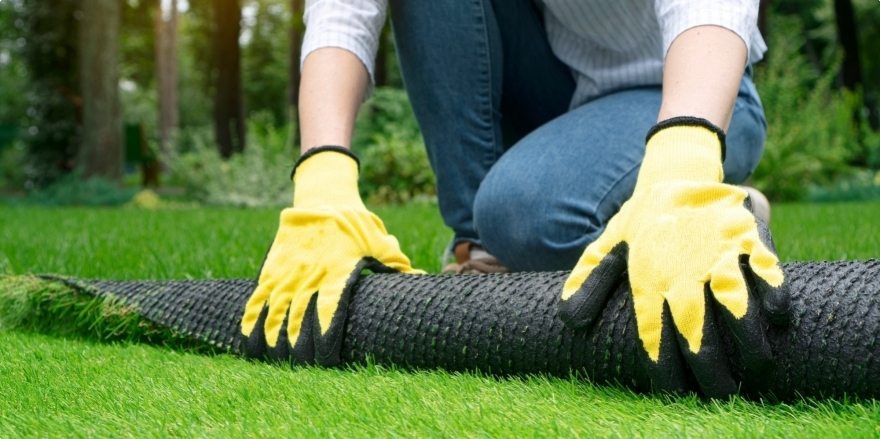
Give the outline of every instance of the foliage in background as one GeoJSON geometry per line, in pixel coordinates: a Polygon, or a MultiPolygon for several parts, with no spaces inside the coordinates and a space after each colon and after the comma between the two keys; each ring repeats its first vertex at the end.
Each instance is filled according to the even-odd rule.
{"type": "Polygon", "coordinates": [[[811,186],[805,199],[812,202],[825,202],[858,201],[873,200],[880,199],[880,171],[865,170],[855,174],[853,177],[840,181],[828,186],[811,186]]]}
{"type": "MultiPolygon", "coordinates": [[[[777,0],[772,3],[767,39],[770,45],[769,62],[759,69],[756,79],[771,123],[766,155],[755,176],[756,184],[776,200],[815,199],[817,192],[847,198],[867,196],[871,191],[855,190],[866,182],[855,167],[880,169],[880,139],[861,123],[861,145],[851,140],[859,138],[844,116],[859,109],[859,95],[838,92],[840,56],[832,0],[777,0]]],[[[22,151],[0,146],[0,186],[34,190],[45,186],[72,168],[80,134],[77,118],[76,33],[78,0],[0,0],[0,119],[0,125],[17,124],[28,154],[22,162],[22,151]]],[[[361,112],[353,146],[363,160],[361,186],[364,198],[374,203],[396,203],[435,196],[434,183],[420,135],[404,94],[394,51],[393,36],[385,30],[379,56],[387,68],[385,82],[395,90],[379,90],[361,112]]],[[[275,127],[285,126],[289,25],[298,18],[291,16],[289,0],[239,0],[243,9],[242,66],[246,114],[265,123],[264,113],[275,127]]],[[[211,46],[214,0],[187,0],[188,9],[180,15],[179,40],[180,136],[175,140],[182,155],[204,153],[215,144],[210,128],[213,118],[211,46]]],[[[121,62],[123,111],[126,122],[144,124],[149,142],[156,139],[155,42],[153,15],[157,0],[124,0],[121,62]]],[[[880,91],[880,60],[874,48],[880,39],[880,8],[875,0],[852,0],[860,43],[865,103],[875,112],[863,114],[876,125],[880,91]]],[[[204,195],[206,187],[224,187],[231,182],[209,183],[198,179],[200,199],[222,204],[250,205],[246,202],[204,195]]],[[[226,164],[226,168],[246,168],[245,162],[259,163],[253,157],[226,164]]],[[[296,153],[285,153],[283,163],[290,166],[296,153]]],[[[212,174],[228,179],[229,170],[216,170],[212,174]]],[[[265,145],[265,139],[248,143],[265,145]]],[[[278,185],[289,185],[285,177],[278,185]]]]}
{"type": "Polygon", "coordinates": [[[45,187],[31,192],[25,199],[17,200],[15,204],[37,205],[53,207],[70,206],[121,206],[130,201],[138,189],[122,188],[115,182],[98,177],[93,177],[83,181],[79,170],[75,170],[63,175],[45,187]]]}
{"type": "MultiPolygon", "coordinates": [[[[17,38],[16,23],[18,19],[14,11],[13,4],[9,2],[0,2],[0,125],[11,125],[18,126],[26,114],[28,106],[27,95],[21,91],[26,89],[28,81],[28,72],[20,56],[16,56],[21,49],[21,45],[25,43],[17,38]]],[[[4,146],[1,142],[0,149],[4,146]]],[[[0,142],[4,139],[0,137],[0,142]]]]}
{"type": "Polygon", "coordinates": [[[365,199],[374,204],[401,203],[413,200],[432,199],[436,194],[436,180],[429,163],[423,140],[405,91],[400,89],[388,88],[378,88],[370,99],[361,109],[357,122],[352,145],[353,150],[359,155],[361,163],[360,190],[365,199]]]}
{"type": "Polygon", "coordinates": [[[271,114],[263,113],[248,121],[248,144],[243,153],[234,155],[229,160],[223,160],[213,142],[210,128],[190,131],[180,135],[188,137],[189,151],[179,154],[172,166],[174,177],[187,190],[187,195],[199,202],[216,206],[255,207],[268,207],[289,206],[292,202],[292,187],[289,176],[297,155],[287,143],[288,131],[286,127],[277,128],[273,123],[271,114]]]}
{"type": "Polygon", "coordinates": [[[278,127],[287,123],[287,109],[286,96],[288,85],[288,75],[289,25],[290,21],[289,0],[251,0],[243,7],[243,36],[244,43],[242,55],[243,90],[247,112],[250,116],[268,111],[273,117],[272,121],[278,127]]]}
{"type": "MultiPolygon", "coordinates": [[[[286,123],[287,60],[289,8],[286,0],[246,0],[241,2],[243,7],[242,58],[243,89],[247,114],[252,118],[267,112],[271,114],[273,123],[279,127],[286,123]]],[[[212,124],[213,92],[213,66],[211,56],[211,38],[214,22],[212,0],[189,0],[189,10],[179,16],[178,48],[179,52],[179,136],[176,144],[182,153],[204,146],[205,140],[213,145],[213,135],[204,139],[205,129],[212,124]],[[198,146],[195,139],[200,139],[198,146]]],[[[123,75],[137,86],[125,91],[123,106],[127,123],[145,121],[148,137],[157,137],[156,117],[156,108],[155,60],[146,58],[144,50],[148,44],[154,44],[154,37],[132,38],[123,42],[125,61],[134,65],[123,68],[123,75]],[[153,69],[146,75],[145,68],[153,69]]],[[[138,0],[126,12],[137,11],[152,1],[138,0]]],[[[143,33],[153,30],[139,27],[137,31],[143,33]]],[[[132,23],[140,23],[132,18],[132,23]]]]}
{"type": "Polygon", "coordinates": [[[156,76],[156,45],[154,16],[159,0],[123,0],[120,40],[120,77],[133,82],[140,88],[155,86],[156,76]]]}
{"type": "Polygon", "coordinates": [[[23,123],[24,139],[28,146],[30,160],[25,170],[27,176],[26,189],[38,188],[50,183],[64,173],[73,169],[74,161],[81,138],[81,99],[76,92],[78,88],[76,47],[77,37],[77,24],[81,18],[78,0],[16,0],[13,7],[17,15],[14,31],[17,35],[19,50],[17,54],[26,67],[29,80],[28,86],[18,92],[27,95],[28,106],[23,123]]]}
{"type": "MultiPolygon", "coordinates": [[[[880,57],[877,52],[878,42],[880,38],[880,4],[873,0],[850,0],[852,4],[860,54],[859,59],[861,69],[863,92],[863,104],[866,110],[871,112],[865,115],[875,130],[880,128],[880,67],[880,57]]],[[[824,59],[832,59],[834,55],[839,49],[840,42],[837,30],[834,24],[835,19],[834,0],[822,0],[820,8],[815,10],[814,14],[819,25],[813,30],[809,34],[812,39],[823,39],[828,42],[824,59]]],[[[860,155],[856,157],[859,164],[864,164],[866,157],[860,155]]],[[[841,77],[837,76],[835,85],[840,85],[841,77]]]]}
{"type": "MultiPolygon", "coordinates": [[[[210,61],[207,57],[209,52],[205,34],[209,31],[204,29],[204,18],[192,12],[179,15],[179,24],[178,49],[179,53],[178,80],[178,101],[180,130],[200,129],[211,124],[213,120],[211,111],[213,103],[209,90],[210,84],[210,61]]],[[[188,145],[179,143],[178,147],[185,150],[188,145]]],[[[181,141],[187,139],[183,137],[181,141]]]]}
{"type": "Polygon", "coordinates": [[[877,50],[880,39],[880,3],[872,0],[853,0],[857,15],[856,19],[859,32],[859,42],[862,54],[860,58],[863,72],[865,88],[865,100],[871,112],[869,118],[875,130],[880,129],[880,55],[877,50]]]}
{"type": "Polygon", "coordinates": [[[772,23],[774,34],[766,63],[757,69],[755,81],[762,99],[769,127],[766,149],[763,157],[753,176],[755,186],[773,200],[795,200],[803,198],[811,185],[828,185],[854,172],[848,163],[863,151],[859,141],[859,131],[852,117],[862,105],[859,94],[832,88],[837,69],[829,69],[821,76],[816,74],[806,56],[801,53],[803,41],[800,37],[802,30],[800,22],[789,17],[775,17],[772,23]]]}
{"type": "Polygon", "coordinates": [[[157,8],[157,0],[128,0],[123,3],[122,14],[122,26],[120,46],[120,97],[123,120],[125,124],[136,124],[144,126],[148,139],[157,138],[158,116],[158,96],[156,86],[157,77],[156,68],[156,45],[154,16],[157,8]]]}
{"type": "Polygon", "coordinates": [[[148,139],[157,139],[158,115],[158,95],[157,90],[153,87],[142,87],[133,81],[123,79],[121,82],[120,98],[122,109],[122,117],[125,124],[130,124],[143,125],[148,139]]]}
{"type": "MultiPolygon", "coordinates": [[[[823,74],[830,70],[837,72],[840,68],[835,63],[841,51],[835,13],[834,0],[773,0],[771,8],[770,19],[782,16],[797,19],[802,25],[799,37],[805,42],[801,51],[807,58],[815,71],[823,74]]],[[[880,8],[875,0],[849,0],[852,4],[860,54],[860,60],[864,90],[864,103],[870,111],[868,118],[876,130],[880,127],[880,57],[876,56],[876,45],[880,38],[880,8]]],[[[778,31],[772,24],[766,39],[772,45],[778,31]]],[[[842,77],[836,73],[834,87],[842,86],[842,77]]]]}
{"type": "Polygon", "coordinates": [[[0,189],[5,188],[22,188],[27,180],[27,176],[25,170],[29,160],[27,152],[26,145],[19,140],[5,148],[0,148],[0,189]]]}
{"type": "MultiPolygon", "coordinates": [[[[172,167],[172,182],[184,186],[188,196],[199,202],[210,205],[248,207],[277,206],[289,206],[292,200],[292,187],[288,178],[299,152],[288,143],[289,127],[277,127],[274,113],[264,112],[251,116],[248,126],[249,138],[245,153],[235,155],[229,160],[222,160],[212,142],[212,133],[210,127],[183,129],[180,134],[181,153],[172,167]]],[[[435,195],[435,179],[429,164],[421,135],[405,92],[399,89],[380,88],[363,107],[358,119],[352,144],[361,161],[360,189],[365,200],[373,204],[401,203],[416,200],[432,199],[435,195]]]]}

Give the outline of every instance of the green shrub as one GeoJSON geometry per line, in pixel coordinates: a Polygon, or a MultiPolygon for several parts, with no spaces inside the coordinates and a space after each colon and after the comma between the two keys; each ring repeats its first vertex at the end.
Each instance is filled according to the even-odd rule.
{"type": "Polygon", "coordinates": [[[366,102],[359,115],[352,144],[353,149],[361,159],[360,189],[363,197],[372,204],[402,203],[413,200],[434,199],[436,192],[436,181],[429,163],[423,140],[405,91],[400,89],[381,88],[376,90],[370,100],[366,102]]]}
{"type": "MultiPolygon", "coordinates": [[[[292,201],[292,186],[288,178],[299,153],[298,148],[289,144],[289,127],[277,128],[271,114],[261,113],[248,121],[248,144],[243,154],[237,154],[225,161],[221,158],[213,141],[213,131],[209,128],[180,130],[177,144],[182,151],[172,162],[173,182],[184,187],[188,196],[194,200],[208,205],[250,207],[272,207],[289,206],[292,201]]],[[[400,203],[423,199],[432,199],[435,195],[435,179],[429,164],[422,137],[405,92],[399,89],[381,88],[364,105],[357,121],[352,147],[361,160],[360,190],[364,199],[374,204],[400,203]]]]}
{"type": "Polygon", "coordinates": [[[185,188],[187,195],[196,201],[210,205],[244,207],[272,207],[289,206],[292,202],[292,186],[289,178],[297,153],[287,144],[288,128],[275,128],[268,116],[261,115],[248,121],[248,139],[244,153],[234,155],[228,160],[222,160],[213,139],[213,132],[208,128],[183,132],[181,141],[188,145],[188,150],[174,159],[171,167],[174,174],[173,178],[185,188]]]}
{"type": "Polygon", "coordinates": [[[817,202],[866,201],[880,199],[880,171],[863,170],[857,173],[850,178],[842,180],[828,186],[814,186],[810,188],[806,197],[806,201],[817,202]]]}
{"type": "Polygon", "coordinates": [[[860,121],[861,139],[865,149],[865,155],[867,159],[867,164],[871,169],[880,170],[880,131],[875,131],[872,129],[868,119],[868,111],[865,107],[862,112],[860,121]]]}
{"type": "Polygon", "coordinates": [[[137,191],[136,189],[124,188],[114,182],[98,177],[94,177],[83,181],[80,170],[76,170],[60,177],[46,187],[31,193],[24,199],[16,202],[22,204],[48,206],[54,207],[67,206],[120,206],[130,201],[137,191]]]}
{"type": "Polygon", "coordinates": [[[26,145],[21,141],[16,141],[4,148],[0,147],[0,189],[8,189],[19,190],[23,189],[27,178],[26,167],[28,163],[28,155],[26,145]]]}
{"type": "Polygon", "coordinates": [[[853,118],[861,102],[857,93],[831,88],[838,68],[830,68],[823,76],[817,76],[806,57],[801,54],[802,35],[799,21],[786,17],[774,17],[774,35],[766,64],[756,70],[756,84],[760,92],[769,126],[766,148],[763,158],[753,176],[754,185],[773,200],[795,200],[804,198],[811,186],[826,186],[852,174],[854,169],[848,163],[860,152],[859,133],[853,118]]]}

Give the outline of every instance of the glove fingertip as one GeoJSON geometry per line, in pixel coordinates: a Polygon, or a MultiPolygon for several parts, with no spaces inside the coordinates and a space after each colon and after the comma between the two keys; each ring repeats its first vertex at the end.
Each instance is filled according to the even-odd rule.
{"type": "Polygon", "coordinates": [[[560,318],[569,328],[578,329],[591,325],[598,314],[601,310],[601,306],[604,302],[597,304],[595,300],[591,300],[596,296],[590,294],[590,288],[588,288],[589,278],[588,281],[574,292],[568,299],[560,300],[558,306],[558,314],[560,318]]]}
{"type": "Polygon", "coordinates": [[[784,275],[780,284],[774,286],[769,283],[761,276],[755,273],[754,267],[747,263],[741,266],[749,281],[749,286],[754,289],[760,299],[769,320],[776,325],[787,323],[792,304],[791,294],[788,280],[784,275]]]}
{"type": "Polygon", "coordinates": [[[263,359],[266,357],[267,349],[264,326],[269,310],[268,306],[264,305],[254,325],[249,333],[242,333],[243,338],[243,353],[245,358],[254,359],[263,359]]]}
{"type": "Polygon", "coordinates": [[[786,323],[789,320],[792,303],[789,288],[786,282],[782,286],[775,288],[771,288],[769,292],[765,293],[764,300],[764,307],[771,322],[778,325],[786,323]]]}
{"type": "Polygon", "coordinates": [[[558,314],[560,318],[569,328],[578,329],[590,326],[601,313],[611,294],[620,284],[618,277],[591,275],[578,289],[567,298],[558,302],[558,314]]]}
{"type": "MultiPolygon", "coordinates": [[[[373,258],[365,258],[357,263],[339,294],[338,298],[326,328],[322,324],[318,316],[320,312],[317,301],[313,301],[309,306],[312,311],[309,315],[316,316],[310,325],[313,334],[314,344],[314,360],[318,365],[326,367],[334,367],[342,363],[341,352],[349,301],[354,286],[360,278],[361,271],[367,268],[377,273],[377,268],[388,270],[396,272],[373,258]]],[[[321,291],[318,295],[328,293],[325,291],[321,291]]]]}
{"type": "Polygon", "coordinates": [[[757,297],[751,294],[748,298],[748,307],[746,313],[741,316],[734,316],[728,308],[720,306],[720,313],[729,330],[732,334],[735,345],[740,357],[748,372],[753,376],[772,369],[774,357],[770,346],[765,335],[765,329],[760,314],[760,303],[757,297]]]}
{"type": "Polygon", "coordinates": [[[423,270],[412,267],[410,264],[397,263],[383,264],[379,264],[384,267],[384,269],[391,273],[417,274],[427,274],[427,272],[423,270]]]}
{"type": "Polygon", "coordinates": [[[604,308],[609,297],[621,284],[623,275],[626,271],[626,262],[627,246],[622,241],[605,256],[601,260],[587,275],[582,284],[578,286],[577,267],[566,282],[558,306],[558,314],[561,320],[570,328],[577,329],[590,326],[604,308]]]}
{"type": "Polygon", "coordinates": [[[679,348],[679,344],[668,304],[664,304],[661,316],[660,338],[657,359],[653,360],[644,345],[645,341],[641,340],[640,358],[645,367],[651,382],[651,390],[656,393],[671,394],[682,394],[687,391],[688,383],[684,359],[679,348]]]}
{"type": "Polygon", "coordinates": [[[373,257],[364,257],[357,265],[356,270],[352,273],[352,277],[347,281],[350,283],[356,282],[362,271],[366,269],[374,273],[378,273],[389,274],[403,272],[407,269],[412,269],[409,265],[405,265],[397,263],[386,264],[373,257]]]}
{"type": "MultiPolygon", "coordinates": [[[[688,365],[703,395],[710,399],[725,399],[737,393],[739,389],[738,385],[732,374],[728,355],[722,343],[711,296],[711,291],[707,284],[703,293],[705,298],[703,327],[701,329],[702,335],[699,346],[690,346],[688,341],[680,331],[675,331],[683,359],[688,365]]],[[[748,335],[761,337],[760,333],[748,333],[740,332],[739,335],[748,335]]],[[[722,308],[722,313],[726,316],[735,319],[729,312],[722,308]]],[[[761,353],[764,347],[763,339],[757,346],[761,353]]],[[[745,344],[750,345],[755,341],[750,338],[745,344]]],[[[749,361],[756,355],[750,355],[749,361]]]]}
{"type": "Polygon", "coordinates": [[[333,367],[341,364],[341,351],[346,312],[341,303],[335,314],[327,331],[322,333],[320,323],[315,320],[311,330],[314,335],[313,352],[314,363],[324,367],[333,367]]]}
{"type": "MultiPolygon", "coordinates": [[[[317,311],[316,313],[318,295],[315,294],[310,297],[305,313],[301,322],[300,330],[297,336],[296,340],[288,340],[285,335],[286,345],[290,345],[288,356],[291,365],[312,365],[316,363],[316,335],[320,332],[316,332],[317,318],[317,311]]],[[[282,332],[287,334],[287,328],[285,327],[282,332]]]]}
{"type": "MultiPolygon", "coordinates": [[[[283,321],[274,346],[268,346],[266,358],[270,361],[276,363],[281,363],[292,362],[291,353],[291,342],[288,335],[288,327],[290,316],[288,312],[283,321]]],[[[298,338],[302,338],[302,332],[300,332],[298,338]]]]}

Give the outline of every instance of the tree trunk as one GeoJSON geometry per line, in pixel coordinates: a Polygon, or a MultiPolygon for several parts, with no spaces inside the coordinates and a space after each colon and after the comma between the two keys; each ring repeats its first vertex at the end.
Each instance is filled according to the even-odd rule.
{"type": "Polygon", "coordinates": [[[380,32],[378,48],[374,68],[374,83],[375,87],[383,87],[387,85],[388,72],[387,69],[388,41],[390,26],[386,24],[380,32]]]}
{"type": "Polygon", "coordinates": [[[301,78],[300,62],[303,40],[305,29],[303,21],[304,7],[304,0],[291,0],[291,22],[290,37],[289,60],[289,78],[287,98],[288,116],[291,129],[290,136],[291,145],[297,145],[299,142],[298,103],[299,97],[299,89],[301,78]]]}
{"type": "Polygon", "coordinates": [[[214,4],[215,10],[214,45],[215,87],[215,137],[221,154],[225,159],[237,152],[243,152],[245,145],[244,103],[242,90],[241,53],[239,42],[241,27],[241,8],[238,0],[215,0],[214,4]]]}
{"type": "Polygon", "coordinates": [[[119,79],[119,35],[121,16],[121,5],[119,1],[97,0],[83,0],[78,42],[80,84],[83,102],[83,140],[78,156],[78,165],[82,170],[84,178],[96,176],[119,181],[122,177],[123,147],[123,138],[118,87],[119,79]]]}
{"type": "Polygon", "coordinates": [[[159,158],[162,170],[167,171],[171,158],[170,154],[174,144],[179,121],[178,96],[177,26],[178,22],[177,0],[170,0],[170,10],[165,11],[162,6],[163,0],[156,0],[155,28],[156,38],[156,59],[158,88],[159,132],[159,158]]]}
{"type": "Polygon", "coordinates": [[[855,90],[862,82],[861,67],[859,58],[858,37],[853,6],[851,0],[834,0],[834,5],[839,41],[844,50],[843,71],[843,86],[851,90],[855,90]]]}

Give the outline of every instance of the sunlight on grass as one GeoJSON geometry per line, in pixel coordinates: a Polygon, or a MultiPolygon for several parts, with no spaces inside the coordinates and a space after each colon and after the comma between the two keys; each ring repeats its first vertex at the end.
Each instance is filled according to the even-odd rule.
{"type": "MultiPolygon", "coordinates": [[[[723,402],[705,402],[692,397],[674,398],[643,396],[613,387],[596,387],[580,381],[529,377],[507,379],[436,371],[409,372],[367,365],[350,370],[294,369],[251,363],[227,355],[211,356],[127,342],[106,343],[76,334],[61,335],[49,324],[32,332],[0,331],[0,437],[63,435],[70,431],[85,436],[335,436],[339,437],[436,436],[494,437],[499,436],[554,437],[708,436],[771,437],[877,437],[880,433],[880,409],[874,401],[804,401],[792,404],[772,404],[734,399],[723,402]]],[[[134,210],[76,209],[4,209],[0,210],[0,273],[51,272],[68,275],[122,279],[254,277],[277,225],[278,212],[228,209],[134,210]]],[[[880,256],[880,203],[828,205],[785,205],[774,208],[773,230],[783,260],[862,259],[880,256]]],[[[437,272],[440,254],[452,235],[443,227],[435,205],[375,209],[416,265],[437,272]]]]}
{"type": "Polygon", "coordinates": [[[793,204],[774,207],[771,227],[781,258],[786,261],[823,260],[857,260],[880,258],[880,201],[869,203],[845,203],[793,204]]]}

